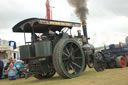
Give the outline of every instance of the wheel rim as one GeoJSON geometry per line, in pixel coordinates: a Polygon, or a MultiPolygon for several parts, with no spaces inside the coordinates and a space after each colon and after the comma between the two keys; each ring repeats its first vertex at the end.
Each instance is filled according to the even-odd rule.
{"type": "Polygon", "coordinates": [[[121,61],[122,67],[126,67],[126,60],[122,57],[120,61],[121,61]]]}

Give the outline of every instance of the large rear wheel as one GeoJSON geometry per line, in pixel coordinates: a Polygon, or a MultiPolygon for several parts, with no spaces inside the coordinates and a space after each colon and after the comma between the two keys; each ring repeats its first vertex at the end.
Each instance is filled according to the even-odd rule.
{"type": "Polygon", "coordinates": [[[85,58],[83,52],[83,51],[80,46],[75,40],[69,39],[63,39],[65,40],[60,40],[55,47],[53,55],[53,63],[56,70],[59,75],[64,78],[71,78],[79,76],[82,71],[83,73],[83,70],[85,66],[85,58]]]}

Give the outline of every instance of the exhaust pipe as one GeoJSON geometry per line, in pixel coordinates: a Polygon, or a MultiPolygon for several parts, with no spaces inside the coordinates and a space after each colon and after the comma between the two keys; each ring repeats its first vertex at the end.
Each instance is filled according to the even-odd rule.
{"type": "Polygon", "coordinates": [[[88,39],[89,39],[87,34],[87,30],[86,21],[84,20],[83,19],[82,24],[83,32],[84,36],[86,39],[86,44],[88,44],[88,39]]]}

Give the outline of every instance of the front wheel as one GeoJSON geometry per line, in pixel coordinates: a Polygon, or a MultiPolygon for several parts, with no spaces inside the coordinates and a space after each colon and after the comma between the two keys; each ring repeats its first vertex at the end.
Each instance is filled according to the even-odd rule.
{"type": "Polygon", "coordinates": [[[105,62],[104,55],[100,52],[98,52],[94,54],[94,68],[97,72],[104,71],[105,67],[105,62]]]}

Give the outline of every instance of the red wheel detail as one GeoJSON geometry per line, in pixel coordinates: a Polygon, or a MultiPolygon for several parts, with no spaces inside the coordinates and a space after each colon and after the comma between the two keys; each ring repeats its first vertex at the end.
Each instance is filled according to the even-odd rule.
{"type": "Polygon", "coordinates": [[[126,61],[124,57],[122,57],[120,61],[121,61],[122,67],[126,67],[127,64],[126,61]]]}

